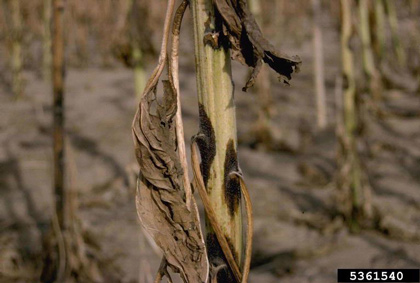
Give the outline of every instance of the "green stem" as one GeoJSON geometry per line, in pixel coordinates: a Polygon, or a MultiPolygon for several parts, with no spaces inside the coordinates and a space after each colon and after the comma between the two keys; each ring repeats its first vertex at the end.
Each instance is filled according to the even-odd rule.
{"type": "Polygon", "coordinates": [[[365,0],[359,0],[358,3],[360,21],[359,28],[360,37],[362,42],[363,64],[364,73],[366,74],[369,84],[369,89],[371,93],[375,100],[380,100],[381,96],[381,86],[379,73],[375,65],[373,51],[372,46],[370,29],[369,20],[369,2],[365,0]]]}
{"type": "Polygon", "coordinates": [[[136,97],[137,97],[139,101],[141,97],[146,84],[146,72],[144,66],[142,52],[139,46],[134,42],[132,46],[132,53],[134,64],[134,75],[135,89],[136,97]]]}
{"type": "Polygon", "coordinates": [[[383,58],[385,53],[385,12],[384,5],[382,0],[376,0],[375,2],[374,0],[375,10],[375,14],[374,12],[375,18],[375,33],[373,34],[375,50],[380,63],[383,58]]]}
{"type": "MultiPolygon", "coordinates": [[[[262,144],[269,148],[272,146],[272,136],[270,128],[271,116],[273,109],[273,101],[271,97],[271,86],[270,75],[269,71],[266,67],[262,67],[259,75],[258,79],[255,84],[255,89],[258,95],[258,119],[255,124],[253,133],[250,135],[254,135],[257,142],[262,144]]],[[[260,27],[264,27],[264,22],[262,12],[261,4],[260,0],[249,0],[248,2],[250,10],[260,27]]]]}
{"type": "Polygon", "coordinates": [[[356,214],[360,206],[359,202],[360,180],[360,176],[356,143],[357,114],[356,105],[356,86],[353,59],[353,52],[350,47],[350,41],[353,33],[352,24],[352,13],[351,0],[341,0],[342,14],[341,41],[342,67],[344,85],[344,103],[343,107],[344,113],[344,131],[342,139],[342,152],[343,162],[342,167],[349,167],[349,170],[343,170],[348,176],[342,176],[342,192],[346,201],[350,201],[350,205],[345,205],[351,210],[345,212],[350,228],[354,231],[358,229],[357,215],[356,214]]]}
{"type": "Polygon", "coordinates": [[[44,30],[43,31],[43,76],[44,80],[51,81],[51,64],[52,60],[51,51],[51,23],[52,5],[52,1],[50,0],[44,0],[43,22],[44,20],[43,26],[44,30]]]}
{"type": "Polygon", "coordinates": [[[398,26],[398,22],[395,5],[394,0],[384,0],[385,5],[389,20],[391,30],[392,40],[395,51],[399,65],[404,68],[406,65],[406,55],[401,43],[399,36],[398,26]]]}
{"type": "Polygon", "coordinates": [[[144,55],[141,46],[140,41],[145,39],[140,37],[141,35],[138,30],[141,25],[139,22],[141,13],[137,0],[129,0],[128,4],[130,8],[127,16],[129,21],[130,27],[130,37],[132,52],[132,56],[134,68],[134,73],[135,93],[138,100],[140,100],[144,89],[146,84],[146,73],[144,63],[144,55]]]}
{"type": "Polygon", "coordinates": [[[20,9],[20,0],[11,0],[12,24],[13,28],[12,33],[12,73],[13,77],[12,85],[13,93],[18,100],[22,95],[23,89],[22,82],[23,84],[22,77],[22,31],[23,33],[22,25],[22,21],[20,9]]]}

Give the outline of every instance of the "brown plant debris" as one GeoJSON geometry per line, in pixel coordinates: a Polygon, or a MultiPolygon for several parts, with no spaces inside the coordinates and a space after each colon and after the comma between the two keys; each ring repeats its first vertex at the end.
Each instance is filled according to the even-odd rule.
{"type": "Polygon", "coordinates": [[[175,272],[179,272],[186,282],[205,282],[207,277],[207,263],[205,247],[200,229],[200,224],[196,216],[195,205],[189,211],[186,204],[184,187],[182,181],[183,172],[180,166],[179,156],[177,155],[174,123],[173,119],[177,109],[173,85],[170,81],[164,81],[165,97],[164,106],[159,105],[157,115],[151,114],[151,105],[156,99],[156,87],[146,94],[141,101],[135,120],[133,131],[136,149],[136,155],[140,168],[140,175],[137,186],[137,196],[136,201],[138,214],[144,228],[153,238],[163,252],[168,264],[175,272]]]}
{"type": "MultiPolygon", "coordinates": [[[[133,135],[137,160],[140,166],[140,173],[137,185],[137,191],[136,202],[138,215],[144,228],[152,237],[158,246],[162,249],[164,257],[159,273],[158,280],[165,274],[166,265],[171,267],[173,271],[179,273],[185,282],[207,282],[208,274],[208,261],[195,202],[188,209],[183,178],[184,173],[181,165],[177,140],[175,117],[177,110],[177,92],[173,79],[173,72],[177,72],[177,68],[168,67],[168,80],[163,81],[164,94],[162,105],[157,101],[156,94],[159,78],[167,61],[166,54],[169,31],[173,10],[174,1],[170,0],[168,4],[168,8],[165,21],[164,34],[159,62],[146,87],[133,122],[133,135]]],[[[184,1],[175,17],[184,12],[186,6],[184,1]]]]}
{"type": "MultiPolygon", "coordinates": [[[[263,36],[261,31],[253,16],[248,8],[245,0],[213,0],[216,8],[222,19],[223,24],[217,32],[227,39],[230,45],[232,51],[231,55],[233,59],[238,61],[243,64],[253,68],[253,70],[243,90],[244,91],[253,86],[256,78],[262,66],[262,62],[266,63],[274,70],[278,73],[280,81],[288,84],[293,72],[298,72],[301,61],[298,56],[289,56],[280,52],[263,36]]],[[[218,38],[217,45],[224,41],[218,38]]]]}
{"type": "Polygon", "coordinates": [[[64,229],[60,227],[58,220],[57,214],[54,214],[51,223],[50,230],[44,235],[43,244],[44,253],[43,258],[44,265],[41,273],[40,282],[104,282],[103,275],[100,270],[100,266],[109,268],[113,266],[106,266],[105,259],[100,254],[100,246],[95,238],[83,224],[77,214],[78,208],[77,201],[77,197],[75,193],[66,192],[69,203],[66,212],[69,218],[68,223],[64,229]]]}

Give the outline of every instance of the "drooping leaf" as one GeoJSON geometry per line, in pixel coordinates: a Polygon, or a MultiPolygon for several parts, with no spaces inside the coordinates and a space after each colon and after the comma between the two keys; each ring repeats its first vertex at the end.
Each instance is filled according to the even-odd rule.
{"type": "Polygon", "coordinates": [[[222,35],[227,38],[231,46],[231,53],[232,59],[239,61],[241,63],[253,68],[253,70],[243,90],[245,91],[254,84],[263,62],[267,63],[271,68],[277,72],[281,81],[288,84],[293,72],[298,72],[301,61],[298,56],[289,56],[284,54],[279,51],[263,36],[261,31],[252,14],[248,8],[245,0],[213,0],[215,6],[223,21],[222,35]]]}
{"type": "Polygon", "coordinates": [[[208,266],[206,250],[200,228],[197,209],[195,202],[189,210],[186,205],[185,192],[182,177],[183,172],[178,155],[174,119],[177,109],[176,91],[169,73],[169,80],[163,81],[164,91],[164,100],[161,106],[156,99],[156,85],[150,87],[141,100],[133,124],[133,135],[137,160],[140,166],[140,175],[137,186],[136,204],[139,217],[144,228],[152,237],[161,249],[168,264],[174,271],[179,273],[185,282],[206,282],[208,275],[208,266]],[[156,104],[156,113],[152,113],[152,104],[156,104]]]}

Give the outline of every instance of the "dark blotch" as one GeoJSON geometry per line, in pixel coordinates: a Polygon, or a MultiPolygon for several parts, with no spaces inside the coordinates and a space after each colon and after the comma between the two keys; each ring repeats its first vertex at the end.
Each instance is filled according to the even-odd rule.
{"type": "Polygon", "coordinates": [[[342,80],[343,88],[343,89],[347,89],[349,86],[349,81],[348,76],[344,74],[343,77],[343,82],[342,80]]]}
{"type": "MultiPolygon", "coordinates": [[[[233,283],[237,282],[233,274],[228,266],[227,262],[219,243],[215,234],[212,230],[211,232],[208,232],[206,239],[206,244],[209,260],[212,267],[216,267],[221,265],[225,263],[227,267],[220,270],[217,275],[217,282],[233,283]]],[[[233,247],[230,242],[228,237],[227,239],[230,247],[234,251],[233,247]]],[[[234,254],[235,259],[237,259],[235,252],[234,254]]]]}
{"type": "Polygon", "coordinates": [[[232,217],[237,210],[240,202],[241,194],[240,183],[237,177],[233,176],[229,176],[230,173],[238,171],[238,166],[237,153],[235,149],[234,140],[230,139],[227,145],[224,166],[224,195],[226,203],[228,207],[229,213],[232,217]]]}
{"type": "Polygon", "coordinates": [[[210,120],[202,104],[199,104],[200,129],[200,133],[201,133],[203,137],[196,140],[200,151],[201,159],[201,170],[203,177],[204,182],[207,188],[207,185],[210,173],[210,169],[216,154],[216,147],[215,134],[214,129],[210,120]]]}

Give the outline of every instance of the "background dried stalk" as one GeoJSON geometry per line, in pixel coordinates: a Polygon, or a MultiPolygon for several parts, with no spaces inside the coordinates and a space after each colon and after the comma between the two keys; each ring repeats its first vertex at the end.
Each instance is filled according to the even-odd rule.
{"type": "MultiPolygon", "coordinates": [[[[267,67],[263,67],[260,72],[259,77],[255,84],[254,89],[258,96],[258,120],[254,124],[249,135],[254,138],[254,143],[260,144],[267,149],[273,148],[274,142],[271,124],[274,111],[272,93],[272,89],[269,69],[267,67]]],[[[267,24],[263,17],[261,2],[260,0],[252,0],[248,2],[250,9],[256,20],[263,28],[267,24]]]]}
{"type": "Polygon", "coordinates": [[[376,67],[371,38],[371,31],[369,23],[369,13],[372,8],[370,4],[374,4],[367,1],[358,1],[359,17],[360,22],[359,27],[360,39],[362,44],[363,58],[363,69],[368,81],[369,86],[368,88],[374,100],[380,100],[382,91],[381,79],[378,68],[376,67]]]}
{"type": "Polygon", "coordinates": [[[20,99],[23,94],[23,79],[22,75],[23,67],[22,52],[23,30],[23,26],[21,6],[21,0],[2,0],[1,3],[2,13],[5,20],[4,29],[6,32],[9,48],[10,58],[8,64],[10,65],[11,73],[12,73],[11,84],[12,91],[16,99],[20,99]]]}
{"type": "Polygon", "coordinates": [[[44,235],[44,266],[41,276],[41,281],[45,282],[57,280],[64,280],[66,271],[67,259],[65,238],[64,234],[67,229],[69,217],[67,207],[68,203],[64,183],[64,111],[64,45],[63,24],[64,2],[59,0],[52,1],[53,29],[52,53],[53,61],[52,67],[53,99],[53,145],[54,167],[54,192],[55,208],[51,223],[50,235],[44,235]]]}
{"type": "Polygon", "coordinates": [[[322,8],[320,0],[311,0],[313,16],[313,38],[314,58],[315,62],[314,67],[314,77],[316,92],[317,118],[317,125],[320,130],[325,130],[327,123],[327,108],[326,95],[324,73],[324,59],[322,29],[321,20],[321,16],[322,8]]]}
{"type": "Polygon", "coordinates": [[[52,62],[51,49],[52,44],[51,37],[51,29],[52,7],[52,0],[44,0],[43,3],[43,39],[42,68],[43,79],[47,81],[51,81],[51,74],[52,76],[51,67],[52,62]]]}
{"type": "MultiPolygon", "coordinates": [[[[54,166],[54,209],[49,233],[45,233],[44,238],[44,264],[40,280],[43,282],[70,282],[79,280],[93,282],[104,282],[91,250],[88,252],[84,237],[86,236],[85,232],[77,215],[77,202],[76,193],[69,190],[65,183],[65,123],[65,113],[64,104],[65,92],[64,83],[65,79],[64,44],[64,24],[65,0],[53,0],[52,4],[53,20],[53,30],[52,53],[53,57],[52,72],[53,76],[52,80],[53,86],[53,132],[54,166]]],[[[72,167],[73,173],[75,170],[75,166],[72,167]]]]}
{"type": "Polygon", "coordinates": [[[360,107],[360,100],[357,96],[355,73],[353,61],[353,52],[350,46],[350,40],[353,34],[352,21],[352,0],[341,0],[342,18],[341,34],[342,72],[344,89],[343,110],[343,125],[340,131],[340,146],[339,151],[340,161],[340,170],[337,184],[339,191],[338,199],[341,204],[341,210],[351,230],[356,231],[360,230],[361,221],[367,217],[371,217],[370,189],[362,165],[360,155],[358,149],[361,119],[359,113],[360,107]]]}

